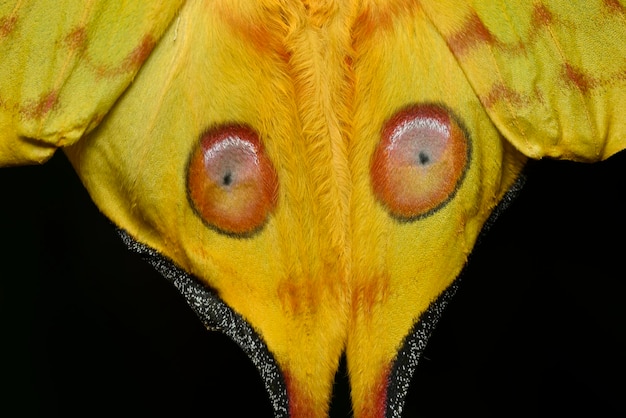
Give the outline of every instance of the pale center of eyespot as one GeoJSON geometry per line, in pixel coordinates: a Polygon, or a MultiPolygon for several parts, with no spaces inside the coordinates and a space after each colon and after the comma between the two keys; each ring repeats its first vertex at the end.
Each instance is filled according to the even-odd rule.
{"type": "Polygon", "coordinates": [[[251,179],[251,177],[258,175],[258,169],[259,161],[255,148],[251,143],[236,136],[230,136],[220,141],[215,143],[205,151],[204,158],[204,166],[211,180],[225,190],[229,190],[236,185],[251,179]]]}
{"type": "Polygon", "coordinates": [[[450,133],[449,127],[438,120],[431,118],[415,118],[403,122],[394,130],[390,140],[388,151],[396,159],[399,164],[426,167],[440,159],[445,150],[450,133]]]}

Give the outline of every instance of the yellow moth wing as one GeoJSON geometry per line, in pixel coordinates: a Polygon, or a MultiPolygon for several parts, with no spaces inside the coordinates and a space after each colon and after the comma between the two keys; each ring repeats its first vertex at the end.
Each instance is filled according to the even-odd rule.
{"type": "MultiPolygon", "coordinates": [[[[355,102],[354,135],[350,148],[351,168],[353,175],[352,248],[353,260],[352,309],[353,321],[349,330],[347,353],[355,411],[363,417],[377,410],[389,369],[404,339],[423,313],[452,283],[461,270],[485,221],[503,194],[513,183],[525,161],[525,157],[505,143],[489,119],[453,55],[447,49],[444,41],[420,8],[394,16],[388,26],[367,26],[368,19],[375,23],[377,16],[386,14],[390,10],[373,6],[362,15],[362,26],[356,37],[355,79],[356,91],[355,102]],[[435,107],[453,116],[462,127],[468,143],[465,172],[452,196],[431,212],[409,220],[397,219],[372,191],[372,182],[384,172],[371,173],[372,157],[381,139],[385,122],[410,105],[435,107]]],[[[401,194],[412,184],[408,181],[395,192],[401,194]]]]}
{"type": "Polygon", "coordinates": [[[99,123],[133,78],[174,16],[182,1],[149,2],[66,1],[62,2],[19,1],[0,4],[0,53],[2,60],[0,73],[0,163],[6,165],[41,162],[49,158],[57,147],[73,143],[99,123]]]}
{"type": "Polygon", "coordinates": [[[503,135],[525,154],[533,158],[550,157],[586,161],[604,159],[626,147],[626,124],[622,115],[626,105],[626,50],[623,45],[626,34],[626,8],[622,2],[615,0],[593,0],[595,1],[491,2],[474,1],[461,4],[454,2],[432,2],[424,4],[423,8],[445,39],[449,49],[453,52],[485,109],[503,135]],[[454,14],[446,13],[451,7],[455,9],[454,14]]]}
{"type": "Polygon", "coordinates": [[[136,79],[98,128],[66,151],[91,196],[104,213],[136,240],[158,251],[207,285],[261,334],[285,374],[293,409],[304,408],[319,416],[325,413],[331,392],[332,380],[343,348],[347,318],[345,295],[346,275],[345,226],[341,218],[347,218],[347,196],[342,196],[328,158],[331,146],[343,140],[335,116],[323,113],[338,91],[328,87],[339,82],[343,56],[332,57],[331,71],[319,73],[330,78],[317,80],[317,86],[330,95],[325,99],[313,94],[302,94],[297,90],[308,88],[298,80],[301,69],[293,62],[300,62],[303,67],[320,64],[310,59],[311,51],[322,53],[305,26],[297,28],[292,52],[285,48],[280,27],[282,16],[270,9],[277,5],[268,1],[268,12],[252,2],[236,8],[224,2],[188,1],[180,12],[177,24],[171,26],[146,62],[136,79]],[[195,209],[188,175],[194,151],[207,133],[224,131],[239,132],[245,143],[247,132],[256,132],[255,146],[262,147],[278,177],[277,198],[265,222],[242,234],[214,224],[195,209]]]}

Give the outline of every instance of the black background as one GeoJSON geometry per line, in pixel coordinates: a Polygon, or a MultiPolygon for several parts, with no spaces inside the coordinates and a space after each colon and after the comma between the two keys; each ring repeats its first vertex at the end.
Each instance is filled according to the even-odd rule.
{"type": "MultiPolygon", "coordinates": [[[[0,169],[0,416],[64,416],[146,415],[207,416],[271,416],[271,410],[256,370],[236,346],[220,333],[207,333],[174,288],[122,244],[111,224],[98,212],[62,154],[43,166],[0,169]]],[[[560,415],[623,416],[626,341],[626,288],[624,262],[626,255],[626,153],[595,165],[544,161],[529,165],[527,184],[511,207],[504,212],[474,250],[458,292],[440,321],[414,378],[404,416],[433,417],[472,414],[483,416],[545,416],[560,415]]],[[[345,379],[339,377],[331,416],[350,416],[345,379]]]]}

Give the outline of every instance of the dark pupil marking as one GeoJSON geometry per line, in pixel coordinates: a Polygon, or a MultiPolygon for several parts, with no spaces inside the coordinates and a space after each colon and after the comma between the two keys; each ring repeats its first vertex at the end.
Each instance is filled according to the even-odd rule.
{"type": "Polygon", "coordinates": [[[426,152],[422,151],[420,151],[418,155],[418,160],[420,165],[425,165],[429,163],[430,161],[430,157],[426,152]]]}
{"type": "Polygon", "coordinates": [[[222,180],[222,184],[225,186],[230,186],[233,182],[233,174],[229,169],[223,176],[222,180]]]}

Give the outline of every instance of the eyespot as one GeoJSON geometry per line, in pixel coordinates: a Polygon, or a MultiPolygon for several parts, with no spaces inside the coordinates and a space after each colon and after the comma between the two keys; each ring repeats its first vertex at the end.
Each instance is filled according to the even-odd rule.
{"type": "Polygon", "coordinates": [[[400,220],[411,221],[432,214],[444,206],[455,194],[463,179],[470,161],[471,145],[467,131],[456,117],[444,107],[435,104],[411,105],[398,112],[384,124],[380,141],[374,152],[370,173],[375,196],[392,215],[400,220]]]}
{"type": "Polygon", "coordinates": [[[188,165],[187,182],[188,197],[195,211],[207,225],[222,233],[245,237],[251,235],[264,225],[269,214],[276,205],[278,184],[277,174],[262,145],[256,132],[248,126],[240,125],[222,125],[206,131],[193,151],[188,165]]]}

